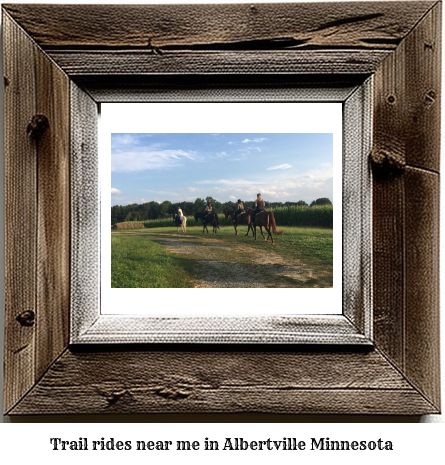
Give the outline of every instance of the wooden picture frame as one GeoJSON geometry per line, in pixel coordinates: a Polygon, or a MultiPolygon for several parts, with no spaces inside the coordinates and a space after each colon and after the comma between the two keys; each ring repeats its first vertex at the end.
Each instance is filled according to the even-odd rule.
{"type": "MultiPolygon", "coordinates": [[[[5,289],[5,366],[4,411],[8,415],[103,413],[241,413],[423,414],[440,412],[438,288],[441,28],[441,2],[408,2],[368,3],[215,5],[3,5],[5,124],[5,230],[6,252],[5,289]],[[90,224],[91,209],[71,205],[71,191],[81,182],[86,190],[93,188],[71,162],[74,153],[87,173],[97,169],[91,155],[97,142],[95,120],[98,102],[146,99],[146,95],[165,91],[184,95],[197,89],[256,88],[282,89],[359,86],[372,78],[372,147],[368,156],[373,170],[372,197],[372,321],[351,320],[359,331],[372,325],[369,344],[344,341],[342,345],[327,343],[315,345],[171,344],[118,345],[70,344],[70,301],[77,290],[71,282],[73,229],[90,224]]],[[[80,248],[77,260],[90,260],[90,249],[80,248]]],[[[91,305],[91,296],[82,292],[85,308],[91,305]]]]}

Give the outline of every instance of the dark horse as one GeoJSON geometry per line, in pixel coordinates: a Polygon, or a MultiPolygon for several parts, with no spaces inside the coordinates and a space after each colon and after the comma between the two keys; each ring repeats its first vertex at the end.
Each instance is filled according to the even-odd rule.
{"type": "MultiPolygon", "coordinates": [[[[236,234],[237,235],[238,235],[237,228],[238,225],[246,225],[249,227],[245,236],[247,236],[248,235],[250,230],[252,231],[252,235],[254,235],[254,231],[253,226],[249,224],[247,214],[246,212],[242,212],[237,215],[236,220],[233,224],[236,234]]],[[[224,213],[226,220],[233,217],[235,210],[224,210],[224,213]]],[[[261,225],[260,229],[263,236],[264,239],[264,237],[263,230],[261,225]]],[[[249,207],[247,210],[251,210],[249,207]]]]}
{"type": "Polygon", "coordinates": [[[208,213],[208,214],[204,223],[203,218],[205,216],[205,212],[197,212],[194,217],[197,224],[200,219],[202,221],[203,225],[203,233],[206,229],[208,234],[207,224],[212,224],[213,228],[213,233],[216,234],[216,230],[219,229],[219,220],[217,214],[212,212],[208,213]]]}
{"type": "MultiPolygon", "coordinates": [[[[283,231],[278,231],[276,228],[276,224],[273,212],[269,211],[261,211],[255,215],[254,224],[254,229],[255,233],[254,236],[254,240],[256,240],[256,226],[264,227],[268,233],[268,237],[264,240],[267,242],[270,236],[272,240],[272,244],[274,244],[274,240],[272,235],[272,231],[276,235],[281,235],[283,231]]],[[[250,214],[252,211],[252,209],[248,209],[248,219],[250,224],[250,214]]]]}

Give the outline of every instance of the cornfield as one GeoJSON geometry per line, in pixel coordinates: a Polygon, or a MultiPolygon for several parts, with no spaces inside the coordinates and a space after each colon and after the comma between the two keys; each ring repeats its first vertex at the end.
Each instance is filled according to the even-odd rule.
{"type": "Polygon", "coordinates": [[[333,205],[327,205],[325,206],[315,206],[311,207],[303,206],[293,206],[276,208],[272,210],[276,221],[277,225],[282,226],[301,226],[316,227],[333,228],[333,205]]]}
{"type": "MultiPolygon", "coordinates": [[[[149,228],[166,227],[175,226],[174,222],[172,218],[165,218],[161,219],[151,220],[144,221],[142,222],[145,228],[149,228]]],[[[187,227],[196,225],[196,222],[193,216],[187,216],[187,227]]]]}

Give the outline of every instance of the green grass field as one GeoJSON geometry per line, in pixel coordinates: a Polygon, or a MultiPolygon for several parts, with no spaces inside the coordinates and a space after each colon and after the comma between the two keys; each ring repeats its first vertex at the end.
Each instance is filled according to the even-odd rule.
{"type": "Polygon", "coordinates": [[[166,250],[162,245],[139,236],[131,236],[112,234],[111,241],[111,266],[112,270],[111,279],[111,287],[116,288],[175,288],[194,287],[189,274],[180,260],[171,253],[166,250]]]}
{"type": "Polygon", "coordinates": [[[275,236],[275,245],[264,242],[258,230],[258,240],[254,242],[251,235],[244,237],[247,227],[238,227],[239,235],[235,236],[233,226],[223,220],[217,235],[202,233],[202,227],[189,225],[186,234],[176,232],[176,227],[159,227],[154,229],[124,230],[112,233],[112,287],[196,287],[208,287],[204,283],[211,282],[210,287],[252,287],[251,283],[256,281],[266,283],[259,287],[332,287],[333,265],[333,230],[324,228],[278,227],[284,233],[280,236],[275,236]],[[236,283],[237,274],[240,278],[240,282],[236,283]]]}

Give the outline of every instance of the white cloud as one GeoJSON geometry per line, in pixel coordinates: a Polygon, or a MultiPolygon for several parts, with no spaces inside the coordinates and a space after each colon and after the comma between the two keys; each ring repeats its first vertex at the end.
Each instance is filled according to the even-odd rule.
{"type": "Polygon", "coordinates": [[[230,185],[230,186],[239,184],[242,185],[252,184],[256,184],[255,181],[241,180],[243,179],[231,180],[221,179],[219,180],[207,180],[199,181],[196,183],[201,184],[211,184],[213,185],[217,184],[226,185],[230,185]]]}
{"type": "Polygon", "coordinates": [[[223,158],[229,156],[229,154],[228,154],[224,151],[217,153],[210,157],[212,158],[219,159],[219,158],[223,158]]]}
{"type": "Polygon", "coordinates": [[[130,134],[112,134],[112,144],[115,145],[132,145],[137,143],[138,138],[136,135],[130,134]]]}
{"type": "Polygon", "coordinates": [[[123,193],[119,190],[116,188],[111,188],[111,195],[123,195],[123,193]]]}
{"type": "Polygon", "coordinates": [[[236,197],[231,195],[230,196],[231,199],[236,199],[236,197]]]}
{"type": "Polygon", "coordinates": [[[230,141],[229,140],[228,145],[234,145],[237,143],[230,141]]]}
{"type": "Polygon", "coordinates": [[[215,198],[220,199],[232,198],[237,195],[247,201],[250,199],[254,201],[258,192],[261,192],[266,201],[294,201],[303,200],[309,203],[313,200],[323,197],[329,197],[332,201],[333,193],[333,178],[331,170],[323,171],[314,171],[307,173],[295,175],[285,170],[278,170],[261,177],[248,179],[220,179],[200,181],[198,183],[206,186],[206,192],[212,192],[215,198]]]}
{"type": "Polygon", "coordinates": [[[195,160],[198,158],[195,151],[173,150],[144,150],[139,151],[125,152],[111,154],[111,172],[130,172],[148,170],[170,169],[182,165],[183,162],[189,160],[195,160]]]}
{"type": "Polygon", "coordinates": [[[292,168],[292,165],[288,164],[281,164],[283,165],[278,165],[268,168],[267,169],[267,170],[288,169],[292,168]]]}
{"type": "Polygon", "coordinates": [[[247,138],[241,142],[244,143],[250,143],[248,142],[259,143],[263,142],[270,139],[266,138],[261,138],[247,139],[247,138]]]}

